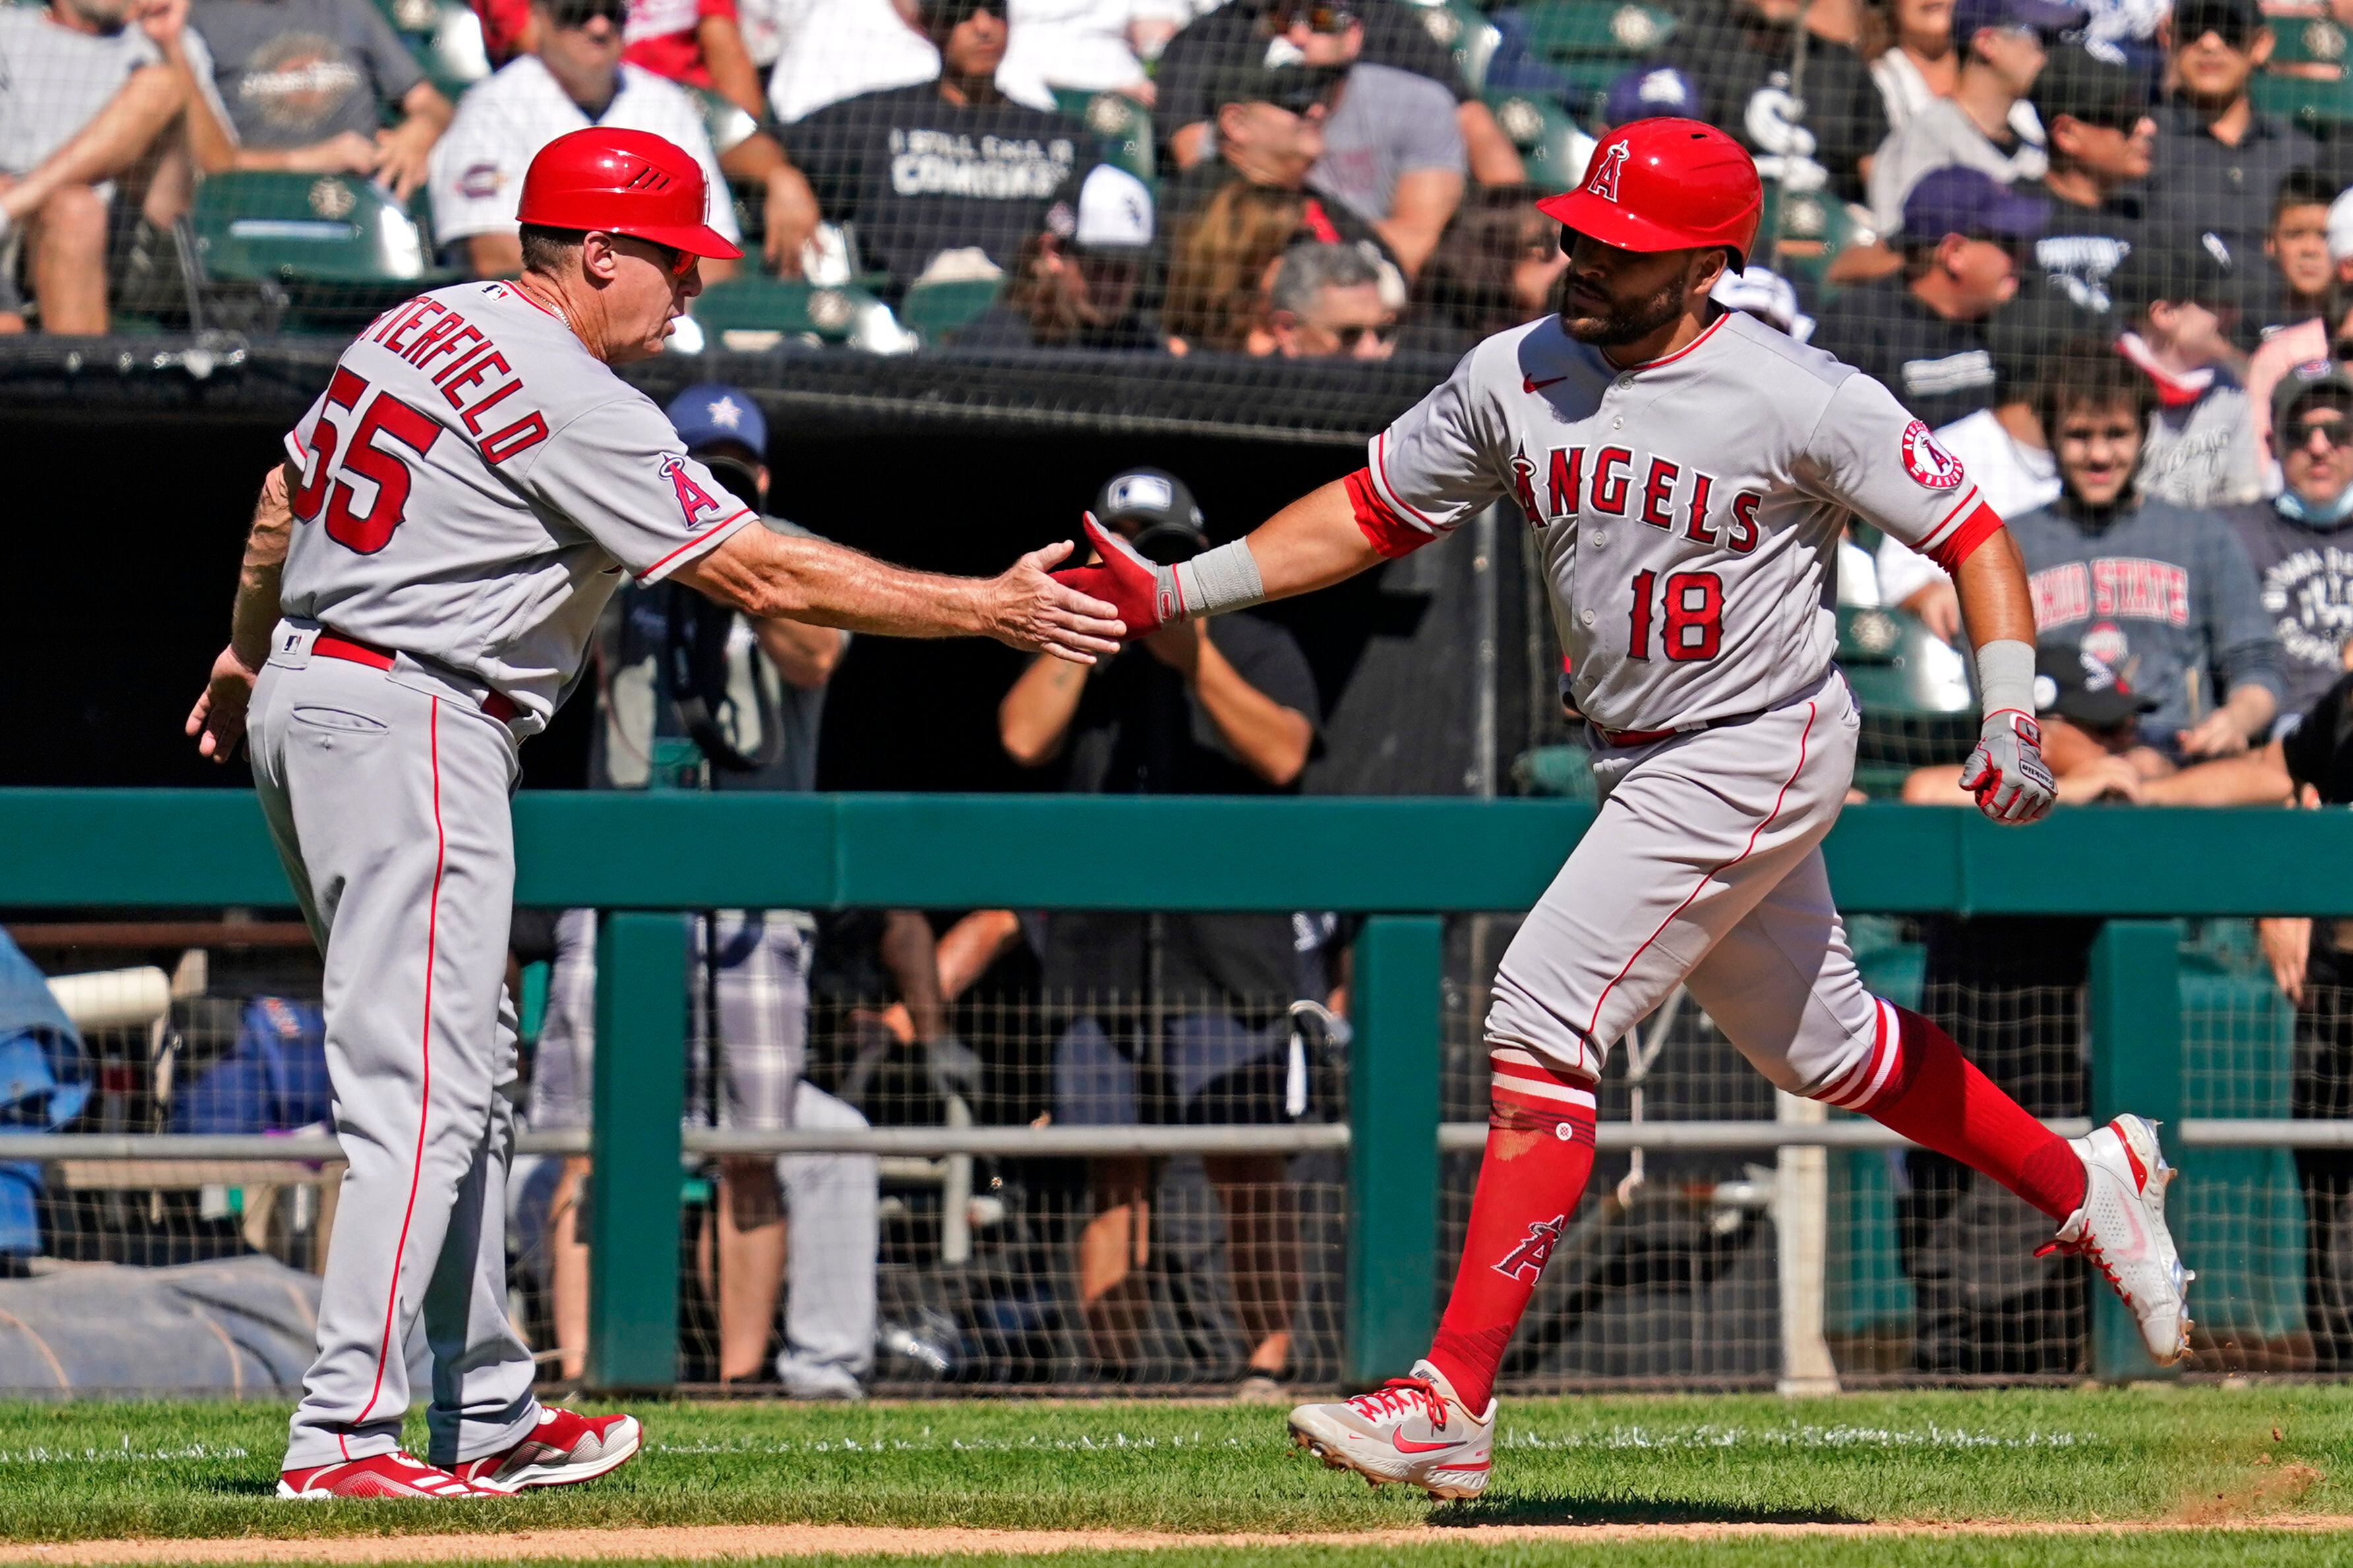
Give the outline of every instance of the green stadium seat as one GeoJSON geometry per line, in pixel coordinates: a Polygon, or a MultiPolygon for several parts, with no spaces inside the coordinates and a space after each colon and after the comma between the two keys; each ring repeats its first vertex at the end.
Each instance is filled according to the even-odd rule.
{"type": "Polygon", "coordinates": [[[1500,35],[1478,5],[1457,0],[1409,0],[1423,11],[1422,21],[1435,41],[1450,52],[1460,81],[1472,90],[1481,88],[1500,35]]]}
{"type": "Polygon", "coordinates": [[[1873,798],[1894,798],[1911,770],[1929,763],[1961,761],[1974,744],[1979,723],[1978,706],[1968,688],[1966,658],[1905,610],[1891,608],[1840,606],[1837,659],[1856,696],[1862,718],[1855,784],[1873,798]]]}
{"type": "Polygon", "coordinates": [[[376,7],[403,39],[433,85],[454,100],[470,84],[490,74],[490,67],[479,18],[463,0],[375,0],[376,7]]]}
{"type": "Polygon", "coordinates": [[[1055,89],[1052,93],[1059,111],[1083,123],[1110,147],[1110,162],[1151,185],[1156,181],[1155,156],[1150,111],[1122,93],[1055,89]]]}
{"type": "Polygon", "coordinates": [[[1598,58],[1628,62],[1656,58],[1677,29],[1678,18],[1668,10],[1634,0],[1537,0],[1521,12],[1534,50],[1562,61],[1598,58]]]}
{"type": "Polygon", "coordinates": [[[2327,80],[2259,73],[2252,79],[2251,89],[2254,106],[2262,111],[2278,115],[2326,137],[2338,126],[2353,121],[2353,78],[2327,80]]]}
{"type": "Polygon", "coordinates": [[[233,171],[206,178],[197,187],[190,225],[199,272],[206,283],[259,289],[283,298],[284,326],[294,331],[343,329],[426,289],[459,280],[462,274],[436,268],[428,226],[379,186],[357,176],[233,171]]]}
{"type": "Polygon", "coordinates": [[[1598,798],[1590,770],[1591,751],[1586,744],[1574,742],[1540,747],[1519,754],[1511,764],[1510,775],[1517,794],[1528,796],[1563,798],[1592,803],[1598,798]]]}
{"type": "Polygon", "coordinates": [[[2270,24],[2275,47],[2265,69],[2271,74],[2285,76],[2305,75],[2309,79],[2341,73],[2347,63],[2348,36],[2342,25],[2327,16],[2298,18],[2279,17],[2270,24]]]}
{"type": "Polygon", "coordinates": [[[908,288],[897,312],[900,324],[929,343],[940,343],[986,312],[1003,289],[1003,279],[918,281],[908,288]]]}
{"type": "Polygon", "coordinates": [[[1528,182],[1545,192],[1568,190],[1581,177],[1594,142],[1561,106],[1542,94],[1489,89],[1482,94],[1499,125],[1520,152],[1528,182]]]}
{"type": "Polygon", "coordinates": [[[1802,277],[1819,288],[1831,262],[1850,238],[1853,224],[1845,204],[1828,191],[1789,193],[1769,181],[1767,184],[1754,259],[1789,277],[1802,277]]]}
{"type": "Polygon", "coordinates": [[[872,312],[889,310],[874,294],[855,286],[817,285],[764,276],[740,275],[708,286],[692,305],[692,316],[716,345],[733,352],[761,353],[794,340],[833,345],[846,343],[872,312]]]}

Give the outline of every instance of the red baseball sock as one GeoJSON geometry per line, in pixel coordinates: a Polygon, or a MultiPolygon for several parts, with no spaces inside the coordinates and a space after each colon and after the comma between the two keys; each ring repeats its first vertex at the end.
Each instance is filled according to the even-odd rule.
{"type": "Polygon", "coordinates": [[[1875,1048],[1846,1077],[1815,1097],[1869,1116],[1913,1141],[1987,1174],[2052,1218],[2063,1220],[2084,1203],[2086,1177],[2080,1159],[2063,1139],[2050,1131],[1966,1059],[1950,1036],[1927,1018],[1882,1000],[1875,1048]]]}
{"type": "Polygon", "coordinates": [[[1467,1409],[1482,1414],[1491,1397],[1496,1370],[1544,1268],[1580,1197],[1594,1162],[1595,1101],[1590,1082],[1556,1072],[1525,1048],[1500,1045],[1491,1047],[1491,1121],[1458,1275],[1428,1358],[1447,1378],[1467,1409]]]}

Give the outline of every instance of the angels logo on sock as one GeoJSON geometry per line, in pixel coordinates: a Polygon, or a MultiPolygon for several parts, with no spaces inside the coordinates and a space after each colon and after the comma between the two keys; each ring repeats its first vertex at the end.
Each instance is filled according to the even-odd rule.
{"type": "Polygon", "coordinates": [[[1495,1271],[1532,1286],[1537,1281],[1565,1227],[1566,1216],[1564,1213],[1548,1221],[1532,1222],[1528,1227],[1528,1235],[1506,1256],[1493,1266],[1495,1271]]]}
{"type": "Polygon", "coordinates": [[[1906,472],[1919,486],[1934,490],[1948,490],[1959,486],[1964,477],[1963,464],[1937,442],[1926,422],[1915,419],[1908,424],[1902,435],[1902,455],[1906,472]]]}

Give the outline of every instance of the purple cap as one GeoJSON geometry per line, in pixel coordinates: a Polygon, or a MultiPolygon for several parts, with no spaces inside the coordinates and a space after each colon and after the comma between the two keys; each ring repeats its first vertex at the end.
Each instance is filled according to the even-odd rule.
{"type": "Polygon", "coordinates": [[[1699,90],[1689,76],[1672,66],[1654,65],[1630,69],[1613,80],[1608,91],[1602,119],[1611,128],[1652,117],[1699,118],[1702,114],[1699,90]]]}
{"type": "Polygon", "coordinates": [[[1952,234],[2010,240],[2028,240],[2041,237],[2049,219],[2051,204],[2042,197],[2016,194],[1980,171],[1956,165],[1933,170],[1915,184],[1903,202],[1901,232],[1906,238],[1932,242],[1952,234]]]}
{"type": "Polygon", "coordinates": [[[2089,18],[2085,9],[2056,0],[1955,0],[1952,15],[1953,36],[1964,49],[1978,30],[2007,27],[2027,28],[2049,37],[2081,30],[2089,18]]]}

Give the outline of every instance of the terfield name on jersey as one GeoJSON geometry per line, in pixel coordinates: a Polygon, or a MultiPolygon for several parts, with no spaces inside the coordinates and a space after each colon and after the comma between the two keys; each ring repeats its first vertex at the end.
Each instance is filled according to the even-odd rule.
{"type": "Polygon", "coordinates": [[[1617,444],[1592,447],[1554,447],[1542,466],[1521,451],[1511,458],[1515,500],[1534,529],[1586,513],[1628,518],[1709,547],[1720,547],[1742,555],[1754,551],[1760,538],[1755,512],[1765,498],[1754,489],[1731,492],[1720,509],[1715,506],[1722,487],[1715,476],[1617,444]]]}

